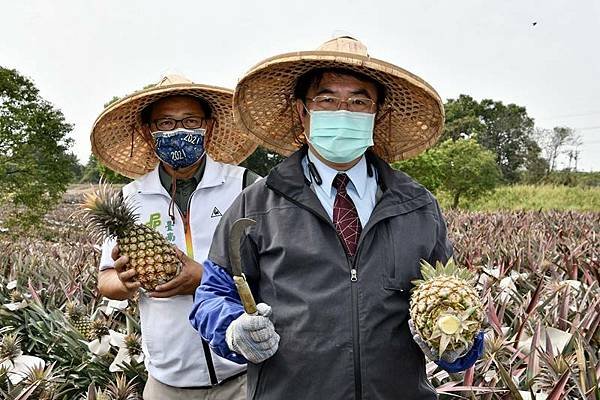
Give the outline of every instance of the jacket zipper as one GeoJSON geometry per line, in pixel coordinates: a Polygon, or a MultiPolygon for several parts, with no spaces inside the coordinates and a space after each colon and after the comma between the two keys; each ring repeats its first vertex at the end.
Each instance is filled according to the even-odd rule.
{"type": "Polygon", "coordinates": [[[361,247],[357,246],[357,251],[350,265],[351,269],[350,268],[351,278],[350,276],[352,312],[353,349],[354,368],[355,388],[355,399],[358,400],[362,399],[362,385],[361,370],[360,347],[360,332],[358,298],[358,287],[357,280],[358,282],[356,263],[358,259],[360,248],[361,247]]]}
{"type": "Polygon", "coordinates": [[[351,280],[351,289],[352,311],[352,316],[353,348],[354,369],[355,389],[355,399],[358,400],[362,398],[362,387],[360,354],[359,331],[358,308],[358,290],[357,285],[356,270],[352,269],[353,272],[351,280]]]}
{"type": "MultiPolygon", "coordinates": [[[[357,283],[358,279],[357,275],[356,262],[359,254],[361,241],[359,240],[355,256],[351,261],[346,254],[347,262],[350,268],[351,293],[352,313],[352,328],[353,350],[354,373],[355,385],[355,400],[362,400],[362,385],[360,361],[359,319],[358,318],[358,290],[357,283]]],[[[342,241],[337,234],[335,227],[330,220],[324,218],[312,209],[270,186],[270,189],[278,193],[300,207],[309,211],[332,227],[343,249],[344,247],[342,241]]]]}

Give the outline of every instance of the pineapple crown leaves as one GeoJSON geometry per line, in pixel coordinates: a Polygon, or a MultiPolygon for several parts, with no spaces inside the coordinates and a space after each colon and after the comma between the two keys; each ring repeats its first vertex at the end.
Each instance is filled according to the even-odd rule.
{"type": "Polygon", "coordinates": [[[92,340],[96,339],[100,339],[110,333],[109,329],[105,320],[99,318],[91,322],[89,335],[89,339],[92,340]]]}
{"type": "Polygon", "coordinates": [[[77,303],[72,301],[67,301],[65,308],[65,314],[69,320],[76,320],[82,317],[86,314],[85,309],[84,307],[77,303]]]}
{"type": "Polygon", "coordinates": [[[421,260],[421,272],[423,279],[416,280],[412,281],[413,285],[416,287],[428,281],[443,277],[452,277],[470,282],[474,281],[474,274],[465,268],[460,268],[451,257],[444,266],[443,262],[437,261],[435,267],[430,264],[425,260],[421,260]]]}
{"type": "Polygon", "coordinates": [[[136,213],[137,207],[127,202],[120,191],[116,191],[109,183],[101,182],[90,193],[86,193],[80,210],[88,228],[98,237],[109,237],[114,236],[121,237],[131,226],[135,224],[138,218],[136,213]]]}
{"type": "Polygon", "coordinates": [[[106,389],[106,393],[110,395],[113,399],[124,400],[138,400],[139,398],[137,391],[137,383],[129,381],[128,383],[126,376],[120,374],[116,377],[114,382],[110,382],[106,389]]]}
{"type": "Polygon", "coordinates": [[[139,335],[134,333],[130,334],[129,334],[124,337],[124,342],[126,347],[129,354],[134,356],[140,354],[142,350],[141,345],[141,339],[139,335]]]}
{"type": "Polygon", "coordinates": [[[22,354],[21,347],[21,338],[16,335],[12,334],[6,334],[0,342],[0,361],[5,360],[12,360],[21,355],[22,354]]]}
{"type": "Polygon", "coordinates": [[[27,370],[23,384],[31,390],[31,398],[34,398],[42,400],[49,399],[47,400],[54,399],[54,392],[58,385],[62,384],[66,381],[61,375],[65,372],[60,369],[55,370],[56,362],[46,367],[40,364],[31,367],[27,370]]]}
{"type": "Polygon", "coordinates": [[[19,290],[15,289],[10,292],[10,300],[13,302],[17,303],[22,301],[26,299],[25,298],[24,296],[19,290]]]}

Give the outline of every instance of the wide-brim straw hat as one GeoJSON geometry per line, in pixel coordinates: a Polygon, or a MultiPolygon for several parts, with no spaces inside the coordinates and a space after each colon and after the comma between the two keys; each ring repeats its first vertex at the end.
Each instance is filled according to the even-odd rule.
{"type": "Polygon", "coordinates": [[[162,98],[174,95],[188,95],[200,98],[206,102],[211,109],[211,117],[214,121],[213,129],[206,141],[206,151],[214,160],[231,164],[238,164],[248,157],[256,148],[257,144],[253,137],[242,131],[235,124],[232,113],[232,90],[224,88],[193,83],[189,79],[176,75],[171,75],[163,78],[155,85],[127,96],[106,108],[95,121],[91,134],[92,152],[107,167],[127,177],[136,178],[153,170],[159,161],[151,147],[142,136],[142,128],[141,113],[144,108],[162,98]]]}
{"type": "Polygon", "coordinates": [[[319,68],[340,68],[355,71],[374,79],[386,88],[385,102],[379,106],[374,134],[374,152],[388,162],[405,159],[416,155],[435,144],[443,130],[444,110],[441,98],[429,84],[417,76],[399,67],[369,56],[365,45],[351,37],[339,37],[325,43],[315,51],[287,53],[266,59],[255,66],[239,81],[234,94],[234,117],[241,128],[255,136],[263,146],[286,156],[297,149],[300,144],[296,139],[302,135],[303,129],[296,112],[293,95],[298,78],[311,70],[319,68]]]}

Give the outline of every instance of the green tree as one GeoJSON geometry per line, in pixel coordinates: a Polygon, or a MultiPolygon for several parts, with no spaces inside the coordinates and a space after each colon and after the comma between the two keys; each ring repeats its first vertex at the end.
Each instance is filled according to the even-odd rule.
{"type": "Polygon", "coordinates": [[[495,161],[495,155],[490,151],[485,149],[473,139],[463,140],[448,140],[440,144],[434,151],[438,153],[443,165],[442,182],[441,187],[452,196],[452,208],[458,208],[461,198],[473,201],[494,189],[499,184],[501,173],[495,161]]]}
{"type": "Polygon", "coordinates": [[[475,200],[495,188],[499,183],[501,174],[492,152],[483,148],[473,139],[460,139],[456,140],[449,139],[414,158],[395,163],[391,166],[407,173],[430,190],[434,192],[444,191],[452,197],[452,207],[455,208],[459,206],[461,199],[475,200]]]}
{"type": "Polygon", "coordinates": [[[548,168],[548,162],[542,155],[542,150],[535,140],[532,139],[528,141],[527,155],[521,174],[520,182],[521,181],[532,184],[538,184],[546,177],[548,168]]]}
{"type": "Polygon", "coordinates": [[[422,153],[416,157],[401,161],[392,164],[393,168],[403,171],[420,183],[432,192],[436,192],[441,186],[443,182],[443,178],[444,164],[438,152],[434,148],[422,153]]]}
{"type": "Polygon", "coordinates": [[[270,151],[264,148],[259,146],[245,161],[240,164],[241,166],[245,167],[262,176],[266,176],[272,168],[278,164],[286,158],[276,153],[270,151]]]}
{"type": "Polygon", "coordinates": [[[127,183],[131,181],[131,179],[124,176],[113,171],[101,163],[97,159],[93,154],[91,154],[86,165],[85,165],[82,176],[81,183],[98,183],[101,178],[107,182],[112,183],[127,183]]]}
{"type": "Polygon", "coordinates": [[[512,183],[518,181],[529,156],[528,151],[532,149],[531,144],[533,134],[534,120],[528,116],[525,108],[514,104],[505,105],[501,102],[488,99],[478,102],[468,95],[460,95],[458,99],[449,99],[445,105],[446,113],[446,127],[443,135],[443,139],[476,138],[478,143],[494,153],[497,164],[501,170],[503,178],[508,182],[512,183]]]}
{"type": "Polygon", "coordinates": [[[113,96],[112,99],[107,102],[103,105],[104,107],[105,108],[106,108],[120,100],[122,97],[117,96],[113,96]]]}
{"type": "Polygon", "coordinates": [[[473,137],[475,135],[479,134],[485,130],[485,126],[480,118],[480,112],[481,108],[478,102],[471,97],[466,95],[460,95],[458,99],[448,99],[444,105],[445,113],[445,120],[444,131],[440,139],[440,142],[450,139],[456,140],[473,137]]]}
{"type": "Polygon", "coordinates": [[[40,97],[38,90],[29,79],[20,75],[16,70],[0,67],[0,204],[12,204],[17,208],[7,223],[21,225],[26,227],[39,222],[44,214],[53,206],[59,202],[69,182],[72,178],[75,159],[68,151],[73,142],[67,135],[73,127],[65,121],[63,114],[51,104],[40,97]]]}

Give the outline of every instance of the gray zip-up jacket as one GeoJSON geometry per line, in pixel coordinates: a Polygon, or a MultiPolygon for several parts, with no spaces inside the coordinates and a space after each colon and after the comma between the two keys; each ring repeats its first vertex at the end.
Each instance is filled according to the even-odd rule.
{"type": "Polygon", "coordinates": [[[376,170],[381,193],[371,216],[362,232],[354,259],[347,258],[334,226],[304,175],[301,162],[306,150],[301,149],[273,169],[267,177],[244,190],[225,214],[216,230],[208,259],[231,273],[228,251],[228,238],[231,225],[237,218],[248,217],[257,220],[241,241],[243,268],[258,301],[272,306],[274,326],[281,338],[278,350],[273,357],[258,365],[248,364],[248,398],[266,400],[302,400],[309,399],[430,400],[438,398],[426,377],[424,355],[412,339],[408,324],[411,281],[420,278],[419,264],[421,260],[446,262],[452,253],[445,223],[435,198],[425,189],[405,174],[394,170],[372,153],[367,153],[368,164],[376,170]]]}

